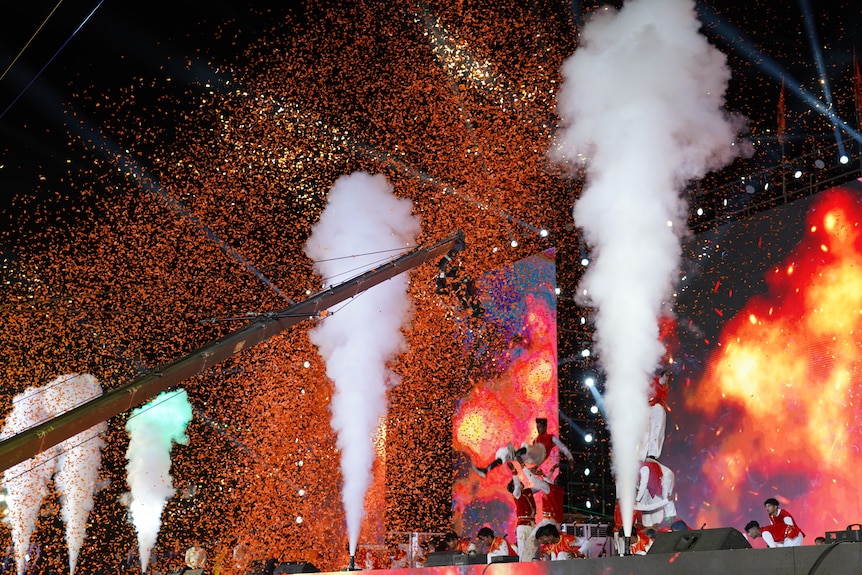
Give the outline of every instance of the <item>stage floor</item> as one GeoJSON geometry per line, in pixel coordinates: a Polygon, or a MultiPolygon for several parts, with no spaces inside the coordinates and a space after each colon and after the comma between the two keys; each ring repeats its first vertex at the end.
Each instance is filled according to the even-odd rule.
{"type": "Polygon", "coordinates": [[[382,570],[378,573],[429,575],[560,575],[564,574],[591,575],[820,575],[859,575],[862,564],[862,543],[843,542],[826,545],[809,545],[793,548],[757,549],[741,549],[710,551],[693,551],[650,554],[643,556],[614,557],[563,561],[539,561],[527,563],[496,563],[488,565],[460,565],[389,570],[382,570]]]}

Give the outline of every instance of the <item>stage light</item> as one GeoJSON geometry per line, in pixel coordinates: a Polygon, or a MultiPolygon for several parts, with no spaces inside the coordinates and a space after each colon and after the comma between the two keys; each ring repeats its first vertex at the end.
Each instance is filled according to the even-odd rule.
{"type": "Polygon", "coordinates": [[[591,354],[589,349],[584,349],[583,351],[582,349],[581,356],[585,358],[590,356],[590,354],[591,354]]]}
{"type": "Polygon", "coordinates": [[[821,159],[819,158],[815,160],[814,165],[817,169],[821,169],[825,168],[825,162],[821,159]]]}
{"type": "Polygon", "coordinates": [[[586,266],[589,265],[589,259],[587,258],[582,258],[581,263],[582,266],[586,266]]]}
{"type": "Polygon", "coordinates": [[[584,440],[586,443],[590,443],[593,441],[594,437],[594,436],[591,432],[587,432],[584,436],[584,440]]]}
{"type": "Polygon", "coordinates": [[[583,326],[586,322],[586,318],[585,317],[581,317],[580,320],[580,322],[583,326]]]}
{"type": "Polygon", "coordinates": [[[801,170],[798,169],[794,171],[793,176],[793,177],[797,179],[801,178],[803,173],[801,170]]]}
{"type": "Polygon", "coordinates": [[[452,261],[452,257],[448,252],[439,260],[438,265],[438,269],[443,272],[446,272],[448,265],[452,261]]]}
{"type": "Polygon", "coordinates": [[[590,377],[587,377],[584,381],[584,382],[587,387],[593,387],[595,384],[595,382],[594,378],[590,377]]]}
{"type": "Polygon", "coordinates": [[[298,524],[302,524],[303,522],[303,517],[301,516],[297,516],[295,520],[296,523],[298,524]]]}
{"type": "Polygon", "coordinates": [[[550,232],[546,229],[541,229],[539,232],[540,237],[544,238],[548,237],[549,233],[550,232]]]}
{"type": "Polygon", "coordinates": [[[590,412],[593,414],[597,414],[599,410],[597,405],[593,405],[592,407],[591,405],[590,412]]]}
{"type": "Polygon", "coordinates": [[[584,471],[584,475],[589,476],[591,472],[590,468],[586,468],[584,471]]]}
{"type": "Polygon", "coordinates": [[[670,220],[669,219],[666,223],[667,227],[673,227],[673,222],[670,220]]]}
{"type": "Polygon", "coordinates": [[[754,194],[756,190],[753,184],[750,183],[745,185],[744,190],[747,194],[754,194]]]}
{"type": "Polygon", "coordinates": [[[849,162],[849,158],[846,154],[842,154],[839,159],[839,162],[842,164],[846,164],[849,162]]]}
{"type": "Polygon", "coordinates": [[[303,367],[305,368],[309,368],[311,364],[310,363],[310,362],[306,360],[306,361],[303,362],[303,367]]]}
{"type": "Polygon", "coordinates": [[[305,496],[306,493],[304,489],[299,489],[297,492],[298,496],[302,497],[305,496]]]}
{"type": "Polygon", "coordinates": [[[514,248],[518,247],[518,243],[516,240],[512,240],[510,243],[511,247],[514,248]]]}
{"type": "Polygon", "coordinates": [[[704,211],[702,207],[698,207],[696,211],[696,213],[698,216],[702,216],[704,215],[704,211]]]}
{"type": "Polygon", "coordinates": [[[592,506],[590,501],[585,501],[587,502],[585,504],[586,508],[591,509],[591,505],[592,506]]]}

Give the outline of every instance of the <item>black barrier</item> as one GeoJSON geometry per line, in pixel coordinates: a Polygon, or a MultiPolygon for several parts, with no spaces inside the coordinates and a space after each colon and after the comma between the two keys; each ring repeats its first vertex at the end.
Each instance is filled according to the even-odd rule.
{"type": "Polygon", "coordinates": [[[832,543],[845,541],[862,542],[862,524],[852,524],[847,526],[846,530],[842,531],[833,531],[825,533],[827,543],[832,543]]]}
{"type": "Polygon", "coordinates": [[[274,575],[301,573],[316,573],[320,570],[311,563],[303,562],[282,562],[276,566],[273,572],[274,575]]]}
{"type": "Polygon", "coordinates": [[[432,567],[475,564],[483,564],[487,563],[487,554],[466,554],[455,551],[441,551],[439,552],[433,552],[428,555],[425,562],[425,567],[432,567]]]}
{"type": "Polygon", "coordinates": [[[719,528],[714,529],[668,532],[659,533],[647,553],[649,555],[690,551],[707,551],[751,548],[750,542],[739,531],[733,528],[719,528]]]}

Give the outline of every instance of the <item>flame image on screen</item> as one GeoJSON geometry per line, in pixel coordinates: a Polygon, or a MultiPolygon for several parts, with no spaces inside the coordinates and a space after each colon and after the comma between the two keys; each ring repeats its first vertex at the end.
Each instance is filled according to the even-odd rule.
{"type": "Polygon", "coordinates": [[[862,462],[858,439],[862,426],[859,414],[860,388],[858,377],[862,366],[862,240],[859,225],[862,209],[852,194],[840,190],[822,193],[809,210],[802,239],[780,264],[767,271],[767,293],[752,298],[723,328],[717,350],[710,359],[703,376],[686,399],[686,409],[702,412],[710,423],[701,427],[696,444],[710,447],[700,450],[704,500],[695,523],[712,527],[731,526],[741,529],[748,520],[767,521],[763,500],[776,496],[806,533],[806,544],[826,531],[842,530],[849,524],[859,522],[860,500],[856,470],[862,462]]]}

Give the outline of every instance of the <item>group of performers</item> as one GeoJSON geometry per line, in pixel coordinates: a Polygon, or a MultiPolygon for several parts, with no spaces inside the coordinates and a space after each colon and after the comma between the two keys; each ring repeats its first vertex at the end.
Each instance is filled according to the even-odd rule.
{"type": "Polygon", "coordinates": [[[795,547],[803,544],[805,534],[796,523],[794,518],[785,510],[781,508],[778,499],[770,498],[764,502],[770,524],[762,526],[755,520],[749,521],[744,528],[751,540],[761,536],[769,548],[781,547],[795,547]]]}
{"type": "MultiPolygon", "coordinates": [[[[486,554],[488,562],[501,555],[517,557],[519,561],[532,561],[537,559],[562,560],[587,557],[591,544],[589,540],[562,530],[564,490],[557,464],[544,473],[541,468],[555,447],[568,461],[573,461],[572,453],[557,436],[548,432],[547,419],[538,417],[535,421],[537,436],[533,441],[516,448],[511,443],[498,449],[492,462],[481,468],[470,462],[471,469],[482,478],[494,469],[505,464],[512,476],[507,488],[513,499],[516,516],[516,545],[510,544],[504,535],[496,534],[491,527],[483,526],[472,541],[449,532],[437,545],[436,550],[486,554]],[[541,518],[537,516],[537,496],[542,502],[541,518]]],[[[623,523],[618,504],[614,519],[614,541],[618,555],[645,555],[658,534],[664,531],[689,530],[688,525],[678,517],[673,497],[675,477],[672,470],[660,462],[666,432],[667,394],[671,376],[669,370],[663,369],[651,380],[648,425],[637,445],[641,462],[636,490],[632,532],[629,538],[624,538],[621,527],[623,523]]],[[[744,529],[751,540],[761,536],[769,547],[802,545],[804,534],[787,511],[780,508],[778,500],[770,497],[765,503],[770,525],[761,526],[757,521],[750,521],[744,529]]]]}
{"type": "Polygon", "coordinates": [[[531,561],[537,558],[556,560],[584,557],[590,541],[562,531],[564,494],[561,475],[552,476],[559,468],[556,464],[546,473],[540,468],[555,447],[568,461],[573,461],[572,453],[557,436],[547,432],[547,419],[538,417],[535,421],[537,436],[531,443],[526,443],[516,450],[511,443],[497,450],[495,460],[481,468],[471,464],[474,472],[484,478],[489,471],[505,463],[513,477],[506,487],[514,500],[516,516],[516,547],[506,542],[504,537],[493,536],[493,531],[488,527],[482,527],[476,539],[484,543],[489,562],[499,555],[517,556],[520,561],[531,561]],[[537,507],[535,498],[537,494],[542,500],[542,516],[537,524],[537,507]]]}
{"type": "MultiPolygon", "coordinates": [[[[516,552],[521,561],[529,561],[539,556],[555,559],[565,559],[585,556],[591,542],[562,532],[563,510],[563,487],[542,474],[541,467],[555,447],[569,461],[574,460],[571,452],[556,435],[548,433],[546,418],[536,418],[537,437],[516,450],[512,443],[498,449],[492,462],[482,468],[471,463],[472,470],[483,479],[493,469],[506,462],[513,476],[507,488],[513,497],[517,516],[516,532],[517,546],[516,552]],[[537,525],[535,520],[536,508],[535,493],[542,498],[542,517],[537,525]]],[[[674,473],[657,460],[662,450],[666,431],[667,393],[670,381],[670,370],[664,370],[652,379],[649,397],[649,414],[648,425],[638,443],[639,455],[642,461],[635,504],[636,531],[632,540],[630,553],[645,553],[652,540],[646,530],[676,516],[676,509],[672,497],[674,482],[674,473]]],[[[619,538],[617,549],[620,554],[627,554],[619,538]]],[[[502,547],[493,549],[493,553],[502,553],[502,547]]]]}

